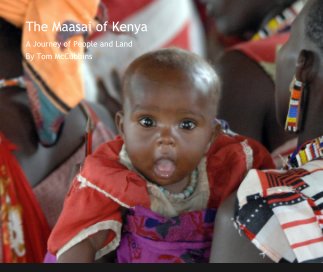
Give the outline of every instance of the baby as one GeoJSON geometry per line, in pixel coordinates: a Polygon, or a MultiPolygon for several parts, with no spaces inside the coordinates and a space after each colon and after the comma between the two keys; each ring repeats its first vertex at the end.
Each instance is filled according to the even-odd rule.
{"type": "Polygon", "coordinates": [[[103,145],[92,155],[87,158],[79,175],[75,178],[66,199],[62,213],[49,239],[49,250],[58,257],[58,262],[91,262],[116,249],[116,262],[208,262],[215,214],[218,206],[227,196],[237,188],[249,168],[273,167],[270,156],[260,144],[238,135],[225,135],[215,118],[220,92],[219,78],[213,70],[201,57],[179,49],[163,49],[140,56],[127,69],[123,82],[123,110],[116,115],[116,122],[120,135],[114,140],[103,145]]]}

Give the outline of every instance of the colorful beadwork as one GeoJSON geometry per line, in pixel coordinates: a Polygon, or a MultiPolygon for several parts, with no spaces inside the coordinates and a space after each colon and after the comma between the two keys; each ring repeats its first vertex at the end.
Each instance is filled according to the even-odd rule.
{"type": "Polygon", "coordinates": [[[18,77],[17,77],[9,79],[0,79],[0,89],[6,87],[19,86],[17,87],[25,88],[26,86],[25,81],[23,77],[24,76],[20,76],[18,77]]]}
{"type": "Polygon", "coordinates": [[[291,91],[291,95],[290,99],[289,106],[288,114],[286,119],[285,130],[289,131],[290,132],[296,132],[299,130],[301,106],[303,89],[303,83],[295,79],[294,78],[294,83],[291,91]]]}
{"type": "Polygon", "coordinates": [[[289,158],[288,167],[291,168],[297,168],[311,161],[316,159],[323,158],[323,136],[321,136],[311,141],[306,143],[297,149],[289,158]]]}
{"type": "Polygon", "coordinates": [[[296,1],[292,6],[286,9],[280,14],[271,19],[266,25],[253,36],[252,40],[259,40],[264,39],[275,34],[279,33],[283,31],[290,26],[305,4],[303,0],[299,0],[301,1],[296,1]]]}
{"type": "Polygon", "coordinates": [[[198,169],[194,170],[192,174],[191,173],[190,181],[189,185],[185,188],[183,192],[179,193],[173,193],[169,191],[163,187],[159,186],[158,187],[162,193],[163,192],[166,196],[167,198],[179,201],[179,200],[183,200],[189,197],[194,193],[196,186],[198,182],[198,169]]]}

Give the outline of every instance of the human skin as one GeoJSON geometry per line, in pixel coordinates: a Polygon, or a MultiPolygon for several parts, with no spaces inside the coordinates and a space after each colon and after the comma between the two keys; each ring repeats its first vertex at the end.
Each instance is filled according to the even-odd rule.
{"type": "MultiPolygon", "coordinates": [[[[323,94],[322,90],[323,80],[322,74],[323,68],[323,52],[307,37],[305,29],[305,19],[311,6],[315,1],[309,0],[305,7],[294,22],[291,31],[291,35],[289,40],[282,48],[279,52],[277,63],[276,96],[277,117],[279,122],[284,125],[288,109],[288,105],[290,94],[289,87],[294,75],[295,77],[307,85],[307,89],[303,111],[304,116],[302,129],[298,135],[298,143],[302,144],[310,140],[323,135],[323,123],[321,122],[323,111],[322,103],[323,99],[323,94]]],[[[253,246],[249,240],[238,235],[238,231],[233,227],[231,219],[235,209],[234,205],[236,197],[235,193],[223,203],[219,209],[215,225],[211,257],[211,262],[268,262],[270,259],[261,257],[258,250],[253,246]],[[242,250],[244,254],[236,254],[242,250]],[[226,247],[229,243],[232,247],[226,247]]]]}
{"type": "MultiPolygon", "coordinates": [[[[125,143],[125,146],[132,163],[138,172],[151,181],[175,193],[183,191],[189,181],[189,177],[207,151],[219,132],[219,127],[214,125],[213,121],[216,114],[217,93],[219,86],[218,79],[211,68],[204,64],[194,62],[194,57],[190,62],[189,68],[181,64],[179,68],[173,68],[156,63],[148,58],[145,62],[141,59],[133,64],[128,70],[123,88],[123,111],[116,114],[116,124],[125,143]]],[[[95,254],[104,243],[109,233],[108,229],[97,233],[79,243],[61,255],[57,261],[61,262],[93,262],[95,254]]]]}
{"type": "MultiPolygon", "coordinates": [[[[219,112],[218,117],[227,121],[233,131],[243,135],[248,136],[261,142],[270,152],[274,151],[293,137],[285,132],[283,126],[279,125],[276,120],[275,97],[274,98],[275,88],[273,80],[255,60],[238,50],[227,50],[219,57],[215,57],[214,62],[222,81],[222,97],[219,106],[219,112]]],[[[205,0],[211,7],[210,15],[215,21],[219,32],[224,31],[220,34],[237,36],[244,40],[249,39],[261,26],[262,22],[268,14],[275,14],[294,1],[289,0],[283,1],[274,1],[254,0],[244,1],[240,0],[236,1],[230,0],[226,1],[220,0],[211,1],[205,0]]]]}
{"type": "Polygon", "coordinates": [[[161,71],[159,67],[142,67],[132,75],[130,81],[125,90],[124,110],[118,114],[117,120],[120,133],[124,140],[127,152],[135,168],[149,180],[161,186],[169,186],[181,181],[185,188],[191,174],[207,151],[214,137],[214,126],[213,122],[215,109],[212,103],[210,87],[207,83],[199,82],[193,79],[200,75],[174,69],[165,69],[161,71]]]}
{"type": "Polygon", "coordinates": [[[301,110],[301,127],[298,136],[300,145],[323,134],[323,126],[321,119],[323,113],[322,102],[322,90],[323,78],[322,74],[323,66],[323,53],[321,49],[308,38],[305,27],[306,17],[311,7],[316,1],[310,0],[300,15],[295,21],[292,27],[291,36],[289,40],[279,53],[277,70],[278,76],[276,82],[276,104],[278,121],[284,125],[285,120],[287,113],[289,100],[290,96],[289,87],[293,77],[294,76],[305,85],[303,100],[303,106],[301,110]],[[288,67],[294,67],[292,70],[288,67]]]}

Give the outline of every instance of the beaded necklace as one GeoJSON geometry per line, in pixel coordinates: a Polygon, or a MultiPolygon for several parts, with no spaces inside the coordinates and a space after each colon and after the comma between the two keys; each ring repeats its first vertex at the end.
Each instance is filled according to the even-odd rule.
{"type": "Polygon", "coordinates": [[[304,165],[310,161],[321,158],[323,158],[323,136],[322,136],[307,142],[302,145],[298,148],[289,156],[289,160],[287,164],[288,169],[295,168],[296,168],[304,165]]]}
{"type": "Polygon", "coordinates": [[[275,34],[277,34],[283,31],[290,26],[296,17],[300,12],[304,6],[306,1],[302,0],[298,0],[300,1],[297,1],[292,5],[288,8],[287,8],[281,13],[277,15],[268,22],[265,27],[264,27],[260,30],[253,36],[252,40],[256,41],[257,40],[261,40],[266,38],[275,34]]]}
{"type": "Polygon", "coordinates": [[[153,184],[159,190],[170,200],[180,201],[188,198],[193,194],[197,186],[199,173],[198,169],[195,169],[191,174],[189,183],[185,189],[180,193],[175,193],[171,192],[163,187],[149,181],[134,168],[132,163],[125,148],[125,145],[123,145],[121,150],[119,154],[119,161],[129,169],[137,173],[145,180],[151,184],[153,184]]]}
{"type": "Polygon", "coordinates": [[[8,79],[0,79],[0,89],[6,87],[19,86],[17,87],[25,88],[26,86],[25,81],[23,76],[21,76],[17,77],[8,79]]]}
{"type": "Polygon", "coordinates": [[[197,185],[198,179],[198,169],[194,170],[190,177],[190,181],[187,187],[180,193],[174,193],[169,191],[163,187],[156,185],[159,189],[168,199],[177,201],[182,200],[183,200],[190,197],[193,193],[194,192],[197,185]]]}

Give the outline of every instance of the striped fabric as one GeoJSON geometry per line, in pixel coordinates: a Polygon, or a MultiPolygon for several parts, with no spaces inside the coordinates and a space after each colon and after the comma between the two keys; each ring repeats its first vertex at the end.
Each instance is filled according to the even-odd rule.
{"type": "MultiPolygon", "coordinates": [[[[112,97],[118,101],[121,99],[119,92],[114,83],[113,76],[113,72],[117,71],[121,76],[129,64],[137,57],[147,52],[167,47],[177,47],[192,51],[201,55],[204,53],[203,34],[202,26],[193,4],[193,0],[178,0],[174,1],[164,0],[102,0],[106,6],[108,11],[109,22],[111,26],[115,23],[120,22],[120,24],[133,24],[137,26],[143,24],[147,24],[147,32],[143,31],[136,33],[125,32],[127,33],[100,32],[91,37],[93,41],[107,43],[112,43],[113,47],[102,47],[100,46],[88,48],[88,53],[93,55],[93,60],[85,60],[89,67],[95,78],[102,78],[107,89],[112,97]],[[132,47],[116,47],[116,43],[122,42],[133,42],[132,47]]],[[[94,95],[87,91],[86,97],[92,100],[94,95]]]]}
{"type": "Polygon", "coordinates": [[[276,15],[275,17],[268,21],[268,23],[253,36],[252,40],[259,40],[264,39],[272,35],[274,35],[282,32],[288,28],[290,27],[290,26],[293,22],[304,6],[306,1],[302,0],[298,0],[292,5],[288,8],[284,10],[281,14],[276,15]]]}
{"type": "Polygon", "coordinates": [[[323,137],[321,136],[304,144],[298,148],[293,152],[289,158],[288,168],[299,167],[306,164],[308,162],[323,157],[323,137]]]}
{"type": "Polygon", "coordinates": [[[251,170],[240,187],[237,194],[239,207],[235,215],[235,221],[239,227],[253,243],[264,253],[275,262],[323,262],[323,237],[322,233],[323,221],[323,160],[314,160],[297,169],[285,170],[273,170],[267,171],[251,170]]]}

